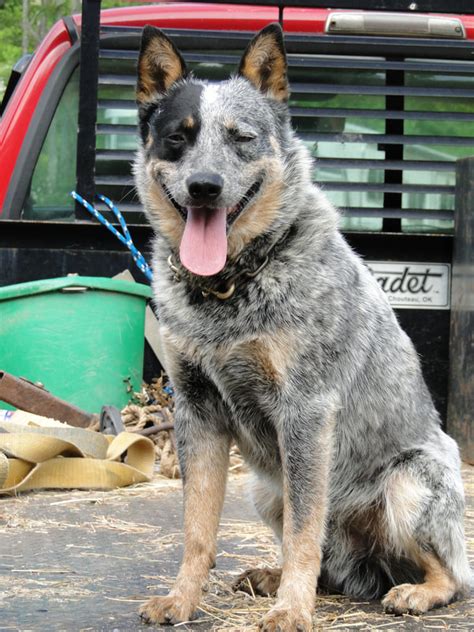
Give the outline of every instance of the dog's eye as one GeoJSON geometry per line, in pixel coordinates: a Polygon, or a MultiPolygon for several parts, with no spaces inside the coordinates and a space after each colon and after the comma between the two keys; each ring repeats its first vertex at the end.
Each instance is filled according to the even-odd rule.
{"type": "Polygon", "coordinates": [[[252,141],[256,138],[256,135],[249,131],[241,131],[234,128],[229,129],[229,133],[233,141],[239,143],[248,143],[252,141]]]}
{"type": "Polygon", "coordinates": [[[179,145],[185,143],[186,139],[185,138],[182,134],[176,133],[172,133],[174,134],[171,134],[166,137],[166,141],[173,145],[179,145]]]}
{"type": "Polygon", "coordinates": [[[246,143],[250,142],[256,138],[257,137],[253,135],[248,133],[238,133],[234,135],[234,140],[239,143],[246,143]]]}

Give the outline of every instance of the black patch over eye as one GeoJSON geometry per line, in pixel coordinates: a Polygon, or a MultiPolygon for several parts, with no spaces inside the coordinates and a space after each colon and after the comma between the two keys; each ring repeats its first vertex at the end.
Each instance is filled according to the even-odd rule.
{"type": "Polygon", "coordinates": [[[190,82],[171,89],[170,93],[161,99],[158,112],[153,116],[151,121],[152,133],[155,140],[154,153],[159,159],[174,162],[180,160],[188,147],[194,145],[200,130],[199,104],[203,86],[190,82]],[[192,121],[193,125],[189,127],[183,126],[183,121],[192,121]]]}

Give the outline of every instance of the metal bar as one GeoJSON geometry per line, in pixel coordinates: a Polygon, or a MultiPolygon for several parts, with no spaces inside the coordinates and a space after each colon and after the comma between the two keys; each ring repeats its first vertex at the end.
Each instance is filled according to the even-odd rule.
{"type": "MultiPolygon", "coordinates": [[[[135,152],[127,150],[96,150],[96,161],[99,162],[116,161],[133,162],[135,158],[135,152]]],[[[454,169],[454,163],[453,165],[453,171],[454,169]]]]}
{"type": "Polygon", "coordinates": [[[109,175],[103,175],[105,176],[98,175],[96,178],[97,185],[108,186],[129,186],[133,187],[135,183],[133,177],[128,175],[127,176],[109,175]]]}
{"type": "Polygon", "coordinates": [[[125,86],[129,85],[134,87],[136,83],[136,77],[132,75],[120,74],[101,73],[98,79],[99,85],[116,85],[125,86]]]}
{"type": "Polygon", "coordinates": [[[333,134],[329,133],[310,133],[302,132],[298,134],[303,140],[319,142],[330,142],[380,144],[410,144],[433,145],[454,145],[474,147],[474,137],[439,136],[435,137],[427,135],[386,135],[382,134],[348,133],[333,134]]]}
{"type": "Polygon", "coordinates": [[[406,111],[387,110],[343,108],[316,108],[290,107],[290,111],[293,117],[308,118],[344,117],[345,118],[352,117],[357,118],[380,119],[426,120],[447,120],[474,121],[474,110],[472,113],[460,112],[447,112],[441,111],[437,112],[425,111],[406,111]]]}
{"type": "Polygon", "coordinates": [[[136,125],[116,124],[97,124],[97,134],[100,135],[114,134],[119,135],[131,135],[135,136],[137,133],[137,129],[136,125]]]}
{"type": "MultiPolygon", "coordinates": [[[[132,431],[143,436],[149,436],[155,434],[159,432],[173,430],[174,428],[174,422],[166,422],[158,425],[153,425],[145,428],[141,430],[134,430],[132,431]]],[[[165,417],[159,414],[160,413],[156,413],[152,416],[155,416],[161,419],[165,417]]]]}
{"type": "Polygon", "coordinates": [[[387,169],[402,169],[406,171],[446,171],[455,172],[455,162],[433,161],[394,160],[358,159],[332,158],[316,158],[316,168],[321,167],[325,168],[356,169],[384,170],[387,169]]]}
{"type": "Polygon", "coordinates": [[[341,84],[336,82],[331,84],[321,83],[307,83],[293,82],[291,85],[292,93],[304,94],[308,93],[315,94],[349,94],[383,96],[387,95],[404,96],[433,97],[466,98],[474,98],[474,89],[447,88],[413,87],[384,85],[376,86],[355,84],[353,85],[341,84]]]}
{"type": "Polygon", "coordinates": [[[23,378],[16,377],[4,371],[0,371],[0,400],[5,402],[17,408],[31,413],[48,417],[65,422],[73,426],[84,428],[91,426],[97,419],[96,415],[88,413],[69,403],[54,396],[42,387],[31,382],[23,378]]]}
{"type": "MultiPolygon", "coordinates": [[[[393,169],[384,171],[384,180],[385,184],[384,197],[384,208],[397,208],[402,206],[402,191],[399,187],[403,180],[403,171],[399,169],[393,169]]],[[[404,95],[400,93],[387,92],[385,96],[385,108],[388,110],[395,110],[402,114],[404,113],[405,101],[404,95]]],[[[404,88],[405,78],[404,70],[392,69],[387,71],[385,76],[387,86],[394,86],[398,89],[404,88]]],[[[385,119],[385,131],[387,135],[404,135],[404,122],[403,118],[394,118],[385,119]]],[[[403,160],[404,149],[402,144],[389,144],[383,146],[386,159],[391,160],[399,161],[403,160]]],[[[397,218],[384,217],[383,224],[383,230],[386,232],[401,232],[401,219],[397,218]]]]}
{"type": "Polygon", "coordinates": [[[383,183],[347,182],[317,181],[328,191],[358,191],[362,192],[367,191],[376,192],[376,191],[392,193],[430,193],[454,195],[455,191],[455,186],[412,184],[403,184],[396,182],[387,181],[383,183]]]}
{"type": "MultiPolygon", "coordinates": [[[[126,218],[127,213],[134,214],[144,214],[143,206],[139,203],[127,202],[122,201],[119,205],[121,213],[126,218]]],[[[107,212],[107,207],[99,205],[95,207],[102,211],[105,217],[107,212]]],[[[117,223],[112,214],[110,214],[111,223],[117,223]]]]}
{"type": "Polygon", "coordinates": [[[459,160],[457,164],[456,201],[451,301],[449,391],[447,425],[447,430],[459,444],[463,458],[470,463],[474,463],[474,425],[472,419],[474,396],[474,230],[474,215],[472,211],[474,207],[474,157],[459,160]]]}
{"type": "Polygon", "coordinates": [[[397,208],[392,209],[388,208],[351,207],[341,207],[343,216],[357,218],[391,218],[412,219],[423,220],[427,219],[442,220],[453,220],[454,216],[454,212],[450,210],[407,209],[397,208]]]}
{"type": "Polygon", "coordinates": [[[137,107],[136,102],[132,100],[122,99],[98,99],[98,108],[120,109],[125,110],[132,110],[136,111],[137,107]]]}
{"type": "MultiPolygon", "coordinates": [[[[100,14],[101,0],[83,0],[82,6],[80,75],[79,82],[79,104],[76,170],[76,190],[83,197],[87,199],[93,199],[95,192],[95,169],[96,127],[98,80],[98,65],[100,14]]],[[[75,205],[76,219],[85,219],[88,215],[79,203],[75,205]]]]}
{"type": "Polygon", "coordinates": [[[311,57],[294,54],[288,54],[288,64],[290,69],[303,67],[316,68],[338,68],[351,70],[353,69],[382,71],[389,70],[398,70],[424,72],[434,72],[466,74],[470,74],[474,73],[474,66],[469,61],[448,64],[447,62],[427,60],[413,61],[388,61],[381,57],[373,60],[362,59],[350,56],[333,58],[326,56],[313,54],[311,57]]]}

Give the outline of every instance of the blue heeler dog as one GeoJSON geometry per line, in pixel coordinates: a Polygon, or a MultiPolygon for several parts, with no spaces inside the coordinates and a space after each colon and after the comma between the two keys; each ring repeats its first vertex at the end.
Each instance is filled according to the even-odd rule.
{"type": "Polygon", "coordinates": [[[140,54],[137,93],[142,143],[135,164],[136,186],[156,235],[154,241],[154,286],[169,373],[176,391],[176,434],[184,488],[185,550],[177,580],[169,596],[152,597],[140,610],[146,622],[175,623],[193,618],[215,557],[217,529],[225,491],[230,442],[235,440],[254,474],[253,500],[264,521],[272,527],[282,544],[282,569],[251,569],[238,579],[236,587],[278,597],[259,627],[267,631],[310,630],[317,583],[359,598],[382,597],[387,613],[423,613],[462,594],[470,582],[463,532],[463,492],[457,446],[440,428],[440,420],[423,379],[417,354],[377,283],[337,230],[338,214],[311,179],[312,164],[308,152],[290,128],[286,55],[279,25],[269,25],[248,44],[236,76],[217,85],[189,77],[184,60],[169,39],[155,27],[144,28],[140,54]]]}

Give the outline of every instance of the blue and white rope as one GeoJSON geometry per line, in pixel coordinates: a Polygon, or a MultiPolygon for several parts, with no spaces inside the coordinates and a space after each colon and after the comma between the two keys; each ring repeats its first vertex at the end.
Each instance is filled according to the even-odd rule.
{"type": "Polygon", "coordinates": [[[149,280],[152,281],[153,277],[152,271],[150,267],[143,256],[134,244],[126,223],[120,211],[110,199],[104,195],[98,194],[95,196],[104,203],[111,210],[119,222],[123,232],[123,234],[118,231],[96,208],[75,191],[73,191],[69,194],[78,202],[101,223],[111,232],[129,249],[136,264],[149,280]]]}

